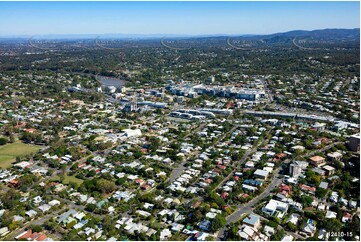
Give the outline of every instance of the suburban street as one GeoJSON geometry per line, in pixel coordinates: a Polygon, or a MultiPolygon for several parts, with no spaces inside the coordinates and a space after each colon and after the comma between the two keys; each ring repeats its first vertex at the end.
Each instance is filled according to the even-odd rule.
{"type": "MultiPolygon", "coordinates": [[[[282,184],[283,180],[283,178],[279,178],[279,174],[282,168],[282,166],[281,166],[276,170],[274,171],[274,175],[271,182],[263,192],[253,199],[245,204],[241,204],[237,206],[237,209],[233,213],[226,217],[227,225],[236,222],[241,218],[243,214],[248,213],[253,210],[254,206],[259,203],[258,202],[267,197],[271,194],[273,190],[282,184]]],[[[342,142],[335,142],[337,143],[330,144],[320,149],[313,151],[307,153],[300,156],[301,158],[311,156],[319,152],[322,152],[331,148],[341,143],[342,142]]],[[[216,233],[215,236],[220,241],[223,236],[225,231],[225,227],[224,227],[216,233]]],[[[287,159],[282,162],[285,164],[289,163],[292,159],[287,159]]]]}

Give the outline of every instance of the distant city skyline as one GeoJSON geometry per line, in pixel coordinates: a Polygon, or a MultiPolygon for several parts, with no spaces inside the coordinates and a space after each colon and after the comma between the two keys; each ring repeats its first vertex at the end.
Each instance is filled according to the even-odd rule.
{"type": "Polygon", "coordinates": [[[110,34],[132,34],[151,35],[155,34],[172,35],[208,35],[267,34],[297,30],[309,30],[329,28],[360,28],[360,2],[354,2],[0,2],[0,36],[39,35],[110,34]]]}

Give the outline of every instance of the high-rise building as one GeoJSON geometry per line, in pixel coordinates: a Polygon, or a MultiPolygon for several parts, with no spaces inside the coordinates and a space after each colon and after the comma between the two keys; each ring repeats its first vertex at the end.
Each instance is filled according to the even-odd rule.
{"type": "Polygon", "coordinates": [[[296,163],[292,163],[291,165],[290,163],[289,172],[290,176],[294,177],[298,177],[300,174],[302,170],[300,166],[296,163]]]}
{"type": "Polygon", "coordinates": [[[348,144],[348,148],[352,151],[359,152],[360,150],[360,134],[355,134],[350,136],[348,144]]]}
{"type": "Polygon", "coordinates": [[[303,169],[304,169],[308,166],[308,162],[302,161],[294,161],[294,162],[290,164],[289,171],[290,176],[294,177],[298,177],[301,173],[303,169]]]}

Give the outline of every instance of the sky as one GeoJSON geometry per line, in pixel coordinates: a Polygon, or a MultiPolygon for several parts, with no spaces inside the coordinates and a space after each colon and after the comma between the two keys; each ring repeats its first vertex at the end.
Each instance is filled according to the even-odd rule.
{"type": "Polygon", "coordinates": [[[309,30],[329,28],[360,28],[360,2],[356,2],[0,2],[0,36],[25,35],[70,34],[176,34],[192,35],[225,34],[268,34],[293,30],[309,30]]]}

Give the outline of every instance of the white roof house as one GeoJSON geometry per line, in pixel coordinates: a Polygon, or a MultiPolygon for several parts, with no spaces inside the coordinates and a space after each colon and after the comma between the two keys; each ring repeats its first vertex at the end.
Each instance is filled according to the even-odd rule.
{"type": "Polygon", "coordinates": [[[329,219],[333,218],[337,218],[337,213],[332,211],[327,211],[325,218],[329,218],[329,219]]]}
{"type": "Polygon", "coordinates": [[[291,235],[287,235],[283,237],[281,241],[293,241],[293,236],[291,235]]]}
{"type": "Polygon", "coordinates": [[[262,179],[267,179],[267,177],[269,173],[269,172],[265,170],[258,169],[254,172],[254,176],[255,176],[262,179]]]}
{"type": "Polygon", "coordinates": [[[142,135],[141,130],[139,129],[124,129],[122,132],[122,137],[130,138],[131,137],[138,137],[142,135]]]}
{"type": "Polygon", "coordinates": [[[38,207],[42,212],[45,212],[51,209],[51,206],[47,204],[44,204],[38,207]]]}
{"type": "Polygon", "coordinates": [[[25,214],[29,216],[29,217],[33,217],[37,215],[37,212],[34,210],[30,210],[25,213],[25,214]]]}
{"type": "Polygon", "coordinates": [[[256,232],[257,234],[257,230],[255,230],[255,229],[251,227],[246,225],[242,225],[241,229],[238,232],[238,234],[242,239],[247,240],[254,240],[253,237],[256,232]]]}
{"type": "Polygon", "coordinates": [[[298,222],[301,216],[301,215],[294,213],[292,214],[290,214],[292,215],[288,218],[287,223],[289,222],[295,224],[296,226],[298,222]]]}
{"type": "Polygon", "coordinates": [[[306,223],[305,227],[303,229],[304,232],[312,236],[316,231],[316,226],[311,223],[306,223]]]}
{"type": "Polygon", "coordinates": [[[51,207],[52,206],[60,205],[60,201],[56,200],[53,200],[48,203],[51,207]]]}
{"type": "Polygon", "coordinates": [[[0,228],[0,235],[1,237],[4,236],[10,232],[8,228],[9,227],[4,227],[0,228]]]}
{"type": "Polygon", "coordinates": [[[290,206],[286,203],[272,199],[271,199],[266,206],[262,208],[262,212],[263,212],[271,216],[277,215],[278,218],[282,218],[286,214],[289,207],[290,206]]]}
{"type": "Polygon", "coordinates": [[[172,234],[170,230],[168,229],[163,229],[160,234],[160,240],[165,240],[169,238],[169,236],[170,238],[172,234]]]}

